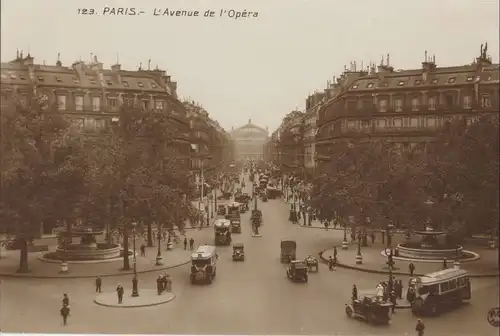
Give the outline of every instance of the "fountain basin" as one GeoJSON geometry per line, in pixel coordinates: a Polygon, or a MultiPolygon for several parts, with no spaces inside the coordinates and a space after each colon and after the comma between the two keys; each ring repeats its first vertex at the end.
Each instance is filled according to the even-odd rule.
{"type": "Polygon", "coordinates": [[[440,260],[447,259],[452,260],[456,259],[458,254],[459,260],[462,255],[463,247],[457,244],[454,248],[449,248],[449,246],[443,246],[443,248],[419,248],[409,247],[404,244],[397,244],[398,253],[398,257],[413,259],[434,260],[440,260]]]}
{"type": "Polygon", "coordinates": [[[72,261],[85,260],[100,260],[111,259],[120,257],[121,251],[120,245],[116,244],[111,244],[111,246],[105,243],[95,243],[97,244],[86,245],[74,244],[70,244],[63,248],[57,246],[55,254],[58,260],[72,261]]]}
{"type": "MultiPolygon", "coordinates": [[[[88,259],[84,260],[80,259],[79,260],[75,260],[63,259],[69,264],[76,264],[99,263],[104,263],[120,261],[123,259],[124,252],[123,248],[120,248],[120,252],[118,256],[110,258],[102,259],[88,259]]],[[[55,252],[41,253],[37,257],[40,261],[50,263],[55,263],[59,264],[62,260],[59,253],[55,252]]],[[[133,257],[134,254],[132,250],[129,250],[128,253],[129,257],[133,257]]]]}

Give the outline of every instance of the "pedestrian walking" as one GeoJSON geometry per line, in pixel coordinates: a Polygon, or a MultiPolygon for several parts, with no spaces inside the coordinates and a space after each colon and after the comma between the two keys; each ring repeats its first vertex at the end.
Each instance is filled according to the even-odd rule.
{"type": "Polygon", "coordinates": [[[335,261],[337,260],[338,250],[337,252],[337,248],[335,245],[333,248],[333,253],[335,261]]]}
{"type": "Polygon", "coordinates": [[[67,325],[67,319],[70,313],[70,309],[68,305],[63,305],[61,309],[60,308],[60,313],[62,317],[64,327],[65,326],[67,325]]]}
{"type": "Polygon", "coordinates": [[[121,284],[119,284],[116,289],[118,300],[118,304],[122,304],[123,300],[124,289],[123,288],[121,284]]]}
{"type": "Polygon", "coordinates": [[[395,308],[397,304],[397,300],[396,293],[394,290],[390,293],[390,300],[392,304],[392,312],[394,315],[395,311],[395,308]]]}
{"type": "Polygon", "coordinates": [[[384,293],[384,286],[383,288],[382,283],[379,283],[376,288],[376,294],[377,298],[381,299],[383,297],[384,293]]]}
{"type": "Polygon", "coordinates": [[[65,293],[64,292],[62,301],[63,307],[64,305],[69,306],[69,298],[67,294],[65,293]]]}
{"type": "Polygon", "coordinates": [[[448,268],[447,265],[447,258],[445,257],[443,261],[443,269],[447,269],[448,268]]]}
{"type": "Polygon", "coordinates": [[[374,244],[375,240],[376,236],[375,238],[375,233],[373,232],[371,232],[370,236],[372,244],[374,244]]]}
{"type": "Polygon", "coordinates": [[[351,233],[350,234],[351,238],[351,242],[355,242],[356,237],[355,233],[353,229],[351,229],[351,233]]]}
{"type": "Polygon", "coordinates": [[[421,319],[418,319],[417,322],[415,329],[417,332],[417,336],[424,336],[425,325],[421,319]]]}
{"type": "Polygon", "coordinates": [[[412,263],[409,264],[410,277],[413,277],[414,272],[415,268],[414,264],[412,263]]]}
{"type": "Polygon", "coordinates": [[[188,240],[186,236],[184,239],[184,243],[183,241],[184,245],[184,250],[188,250],[187,249],[188,240]]]}
{"type": "Polygon", "coordinates": [[[331,255],[328,260],[329,271],[333,271],[334,269],[334,261],[331,255]]]}
{"type": "Polygon", "coordinates": [[[145,257],[146,255],[146,245],[145,247],[144,242],[140,247],[140,251],[141,257],[145,257]]]}
{"type": "Polygon", "coordinates": [[[101,293],[102,279],[98,276],[95,281],[96,291],[96,293],[101,293]]]}
{"type": "Polygon", "coordinates": [[[194,239],[192,238],[191,237],[189,241],[190,249],[191,250],[193,250],[194,246],[194,239]]]}
{"type": "Polygon", "coordinates": [[[338,220],[336,219],[333,220],[334,228],[335,229],[336,229],[338,224],[338,220]]]}
{"type": "Polygon", "coordinates": [[[358,291],[356,286],[354,283],[352,290],[352,300],[354,301],[358,299],[358,291]]]}

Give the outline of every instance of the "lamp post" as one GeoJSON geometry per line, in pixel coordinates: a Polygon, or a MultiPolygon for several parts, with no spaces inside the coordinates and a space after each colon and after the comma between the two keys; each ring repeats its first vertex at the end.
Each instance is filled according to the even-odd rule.
{"type": "Polygon", "coordinates": [[[361,244],[362,235],[362,231],[359,227],[357,230],[358,231],[357,233],[358,239],[357,244],[358,242],[358,248],[356,256],[356,264],[362,264],[361,244]]]}
{"type": "MultiPolygon", "coordinates": [[[[133,297],[137,297],[139,296],[138,283],[137,272],[137,268],[136,263],[137,265],[136,250],[136,222],[132,222],[133,231],[132,229],[133,237],[133,254],[134,252],[133,261],[133,271],[132,288],[132,292],[131,296],[133,297]]],[[[126,250],[125,253],[127,252],[126,250]]]]}
{"type": "Polygon", "coordinates": [[[387,226],[386,232],[387,236],[387,248],[391,248],[392,242],[392,230],[394,226],[390,221],[387,226]]]}
{"type": "Polygon", "coordinates": [[[393,265],[394,267],[393,253],[391,248],[386,248],[385,252],[388,259],[387,263],[389,272],[388,279],[388,292],[391,293],[392,293],[394,283],[393,282],[393,265]]]}
{"type": "Polygon", "coordinates": [[[343,235],[342,248],[343,250],[347,250],[348,249],[347,232],[347,225],[345,221],[344,221],[343,225],[344,237],[343,235]]]}
{"type": "Polygon", "coordinates": [[[217,211],[217,189],[219,185],[219,184],[220,183],[216,182],[214,190],[214,211],[217,211]]]}
{"type": "Polygon", "coordinates": [[[158,225],[157,234],[158,248],[156,260],[156,265],[159,265],[157,266],[163,265],[163,259],[161,251],[161,239],[162,237],[161,230],[162,232],[161,227],[162,226],[158,225]]]}

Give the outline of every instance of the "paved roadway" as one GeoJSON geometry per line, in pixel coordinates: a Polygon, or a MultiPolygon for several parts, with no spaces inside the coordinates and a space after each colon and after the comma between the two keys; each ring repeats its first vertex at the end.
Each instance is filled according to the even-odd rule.
{"type": "MultiPolygon", "coordinates": [[[[373,335],[414,335],[415,319],[409,311],[398,311],[391,326],[371,326],[363,322],[346,318],[343,304],[349,300],[352,284],[356,283],[359,289],[374,288],[376,282],[384,279],[382,275],[362,273],[341,269],[330,273],[323,264],[318,274],[310,274],[309,284],[293,283],[286,278],[285,267],[279,263],[280,241],[284,238],[296,239],[298,243],[298,255],[316,254],[322,248],[331,247],[333,239],[340,241],[339,232],[301,228],[286,221],[289,207],[280,200],[271,200],[266,203],[258,203],[264,214],[263,238],[255,238],[250,235],[249,213],[243,215],[243,234],[233,234],[233,242],[244,242],[246,250],[246,260],[242,262],[231,262],[231,247],[220,247],[217,277],[212,285],[198,286],[189,284],[189,266],[181,267],[168,272],[173,276],[176,299],[166,305],[134,309],[109,308],[97,306],[93,303],[93,281],[88,279],[63,280],[3,279],[0,306],[0,327],[3,332],[70,333],[90,333],[221,334],[278,334],[373,335]],[[67,327],[61,327],[59,313],[62,292],[70,293],[72,313],[67,327]]],[[[426,336],[437,335],[497,335],[498,331],[486,323],[486,315],[488,308],[498,306],[498,280],[474,279],[473,303],[440,317],[426,320],[426,336]]],[[[129,290],[130,277],[104,278],[104,287],[112,291],[119,281],[129,290]]],[[[212,243],[212,230],[191,232],[200,243],[212,243]]],[[[158,274],[140,274],[141,286],[154,287],[154,280],[158,274]]]]}

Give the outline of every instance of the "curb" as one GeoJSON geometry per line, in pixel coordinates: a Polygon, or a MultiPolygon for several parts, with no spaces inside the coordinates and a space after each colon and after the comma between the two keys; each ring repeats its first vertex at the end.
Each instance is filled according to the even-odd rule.
{"type": "Polygon", "coordinates": [[[162,301],[152,303],[148,303],[140,304],[132,306],[123,305],[115,304],[110,304],[99,302],[98,303],[97,298],[93,299],[94,303],[100,306],[111,308],[139,308],[156,306],[168,303],[176,298],[175,294],[171,293],[172,296],[162,301]]]}
{"type": "MultiPolygon", "coordinates": [[[[114,277],[119,276],[135,274],[131,268],[131,270],[123,271],[119,273],[100,274],[86,275],[70,275],[72,274],[58,276],[54,275],[48,275],[44,276],[40,275],[28,275],[31,273],[0,273],[0,277],[18,278],[35,279],[77,279],[94,278],[98,276],[102,278],[114,277]]],[[[137,274],[142,274],[149,273],[171,269],[183,266],[189,264],[192,260],[188,260],[181,263],[166,266],[158,267],[159,268],[137,271],[137,274]]]]}
{"type": "MultiPolygon", "coordinates": [[[[368,269],[354,266],[344,264],[337,262],[336,266],[343,268],[349,269],[362,272],[376,274],[389,274],[389,271],[368,269]]],[[[471,273],[468,277],[475,278],[490,278],[499,277],[500,275],[499,273],[493,273],[477,274],[471,273]]],[[[328,249],[320,252],[319,253],[320,260],[324,263],[328,263],[328,260],[322,254],[332,249],[328,249]]],[[[408,272],[403,272],[393,271],[392,274],[395,275],[409,276],[411,274],[408,272]]],[[[421,276],[426,275],[421,273],[414,273],[414,276],[421,276]]]]}

